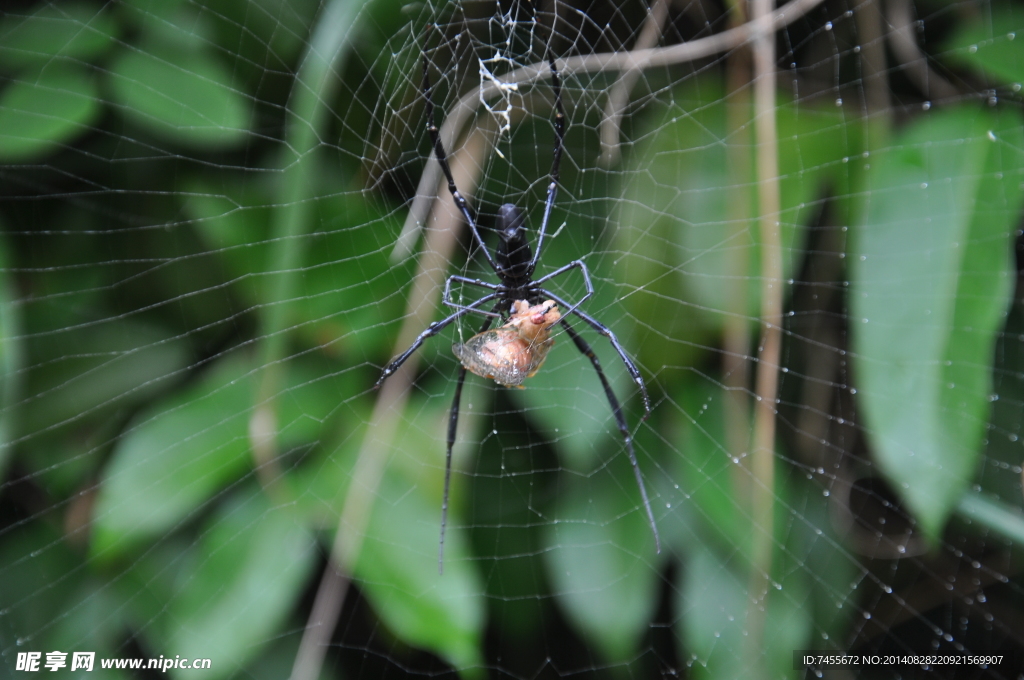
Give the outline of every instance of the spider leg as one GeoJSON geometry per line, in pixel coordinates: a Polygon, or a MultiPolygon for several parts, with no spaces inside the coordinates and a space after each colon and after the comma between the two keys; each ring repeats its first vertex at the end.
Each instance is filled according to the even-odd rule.
{"type": "Polygon", "coordinates": [[[569,304],[548,290],[540,288],[536,291],[548,298],[552,299],[565,308],[570,308],[570,312],[563,315],[563,319],[570,313],[578,317],[600,334],[608,339],[625,365],[631,377],[640,390],[644,404],[645,411],[644,420],[648,417],[651,411],[649,395],[642,377],[636,366],[629,357],[613,332],[591,316],[569,304]]]}
{"type": "Polygon", "coordinates": [[[429,77],[427,56],[424,48],[423,57],[423,91],[428,121],[427,127],[436,157],[447,180],[449,190],[457,207],[460,211],[469,225],[476,242],[483,252],[489,264],[493,270],[498,271],[498,268],[489,251],[486,247],[475,222],[470,212],[466,201],[457,188],[450,168],[446,159],[446,155],[435,120],[434,106],[431,95],[432,87],[429,77]]]}
{"type": "Polygon", "coordinates": [[[447,279],[444,292],[442,299],[444,305],[457,309],[467,309],[482,315],[496,318],[500,318],[500,314],[493,311],[489,312],[482,310],[472,308],[472,305],[468,306],[461,305],[451,300],[451,293],[450,289],[452,281],[479,286],[494,291],[500,295],[502,288],[500,285],[487,282],[477,279],[472,279],[457,275],[453,275],[447,279]]]}
{"type": "Polygon", "coordinates": [[[604,388],[605,394],[615,418],[618,428],[624,439],[628,455],[641,495],[647,516],[655,539],[657,552],[661,552],[660,538],[651,506],[635,453],[630,433],[619,403],[603,371],[598,358],[589,345],[572,327],[564,317],[561,322],[566,331],[580,352],[585,356],[590,359],[604,388]]]}
{"type": "MultiPolygon", "coordinates": [[[[455,393],[450,412],[447,437],[446,462],[441,524],[439,551],[439,574],[443,572],[443,565],[444,543],[447,518],[451,474],[452,452],[456,436],[460,402],[465,379],[467,374],[467,369],[460,364],[455,393]]],[[[487,317],[479,332],[483,333],[490,328],[493,318],[487,317]]],[[[501,305],[499,304],[491,311],[497,316],[497,311],[501,305]]]]}
{"type": "Polygon", "coordinates": [[[383,370],[381,376],[373,387],[376,389],[406,361],[423,343],[427,339],[437,334],[457,319],[470,312],[487,313],[475,308],[497,297],[499,293],[491,293],[479,299],[468,306],[458,310],[443,320],[431,323],[416,339],[408,349],[389,363],[383,370]]]}
{"type": "Polygon", "coordinates": [[[543,217],[539,231],[534,254],[530,269],[534,270],[540,258],[544,239],[551,212],[555,203],[559,180],[559,168],[564,146],[565,118],[561,95],[561,85],[554,59],[549,50],[548,58],[552,79],[552,87],[555,99],[555,138],[554,153],[543,217]]]}
{"type": "Polygon", "coordinates": [[[585,264],[581,260],[576,260],[533,282],[536,287],[543,283],[574,268],[580,269],[583,276],[587,292],[577,303],[570,308],[562,315],[567,316],[572,313],[584,302],[591,297],[594,291],[589,274],[585,264]]]}

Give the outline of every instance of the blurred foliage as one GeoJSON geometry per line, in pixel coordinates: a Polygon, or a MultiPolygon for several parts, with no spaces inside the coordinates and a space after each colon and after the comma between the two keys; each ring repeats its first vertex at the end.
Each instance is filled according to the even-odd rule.
{"type": "Polygon", "coordinates": [[[906,129],[893,149],[877,154],[867,180],[869,196],[852,240],[851,315],[865,417],[871,425],[879,462],[890,477],[899,482],[910,508],[932,540],[937,540],[953,508],[974,475],[989,409],[996,334],[1005,326],[1016,277],[1012,246],[1020,216],[1024,170],[1024,136],[1019,115],[995,116],[986,111],[957,109],[932,116],[906,129]]]}
{"type": "MultiPolygon", "coordinates": [[[[1020,532],[1024,309],[1017,286],[1024,159],[1020,90],[1024,75],[1024,10],[1019,3],[960,3],[924,22],[929,60],[954,82],[958,96],[934,103],[890,63],[892,110],[871,110],[864,90],[856,25],[845,3],[831,1],[786,30],[779,64],[792,63],[776,104],[787,317],[777,440],[772,587],[764,601],[764,648],[748,648],[753,519],[747,451],[762,286],[755,120],[743,50],[699,64],[651,69],[637,85],[623,123],[621,165],[597,172],[607,76],[566,75],[568,129],[559,196],[540,274],[580,257],[598,287],[586,307],[617,333],[642,368],[657,406],[642,426],[634,387],[607,342],[585,330],[627,411],[664,543],[657,555],[630,468],[594,369],[564,336],[526,391],[500,390],[471,379],[463,396],[443,577],[436,565],[445,437],[455,369],[448,333],[423,348],[423,369],[404,409],[352,571],[353,583],[322,677],[444,673],[536,677],[540,668],[591,676],[743,677],[753,665],[772,677],[794,677],[791,649],[865,646],[873,640],[861,623],[901,584],[926,601],[939,585],[898,581],[894,564],[911,557],[935,573],[944,548],[1020,532]],[[951,523],[966,496],[1007,512],[1005,525],[951,523]],[[873,505],[860,510],[852,500],[866,487],[873,505]]],[[[487,51],[489,9],[374,0],[357,10],[339,0],[127,0],[117,3],[24,0],[0,12],[0,401],[0,655],[12,672],[18,650],[96,651],[98,657],[212,657],[210,677],[285,677],[291,668],[369,430],[379,368],[392,356],[420,252],[393,263],[390,256],[427,155],[417,72],[422,31],[428,21],[453,21],[439,43],[459,49],[462,24],[487,51]],[[274,433],[271,457],[258,451],[267,413],[274,433]]],[[[535,107],[481,164],[481,222],[504,200],[540,205],[551,151],[546,81],[521,100],[535,107]]],[[[578,39],[553,41],[560,58],[631,44],[647,14],[644,3],[570,4],[592,12],[578,39]]],[[[673,8],[663,43],[707,36],[683,9],[673,8]]],[[[473,86],[446,72],[437,77],[439,117],[473,86]]],[[[449,271],[486,272],[460,249],[449,271]]],[[[551,285],[576,300],[583,286],[570,276],[551,285]]],[[[941,621],[905,643],[922,650],[941,621]]]]}

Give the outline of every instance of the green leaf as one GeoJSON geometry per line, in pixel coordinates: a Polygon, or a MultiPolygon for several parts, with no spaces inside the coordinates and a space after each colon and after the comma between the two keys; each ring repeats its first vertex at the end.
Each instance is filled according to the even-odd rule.
{"type": "Polygon", "coordinates": [[[1017,115],[962,107],[924,118],[872,159],[860,226],[851,234],[851,321],[860,403],[873,452],[887,478],[907,502],[929,537],[936,540],[949,514],[973,476],[988,415],[995,334],[1005,323],[1015,276],[1011,245],[1021,206],[1024,138],[1017,115]]]}
{"type": "MultiPolygon", "coordinates": [[[[636,290],[629,298],[630,312],[638,321],[634,335],[645,365],[656,366],[699,363],[698,353],[714,343],[727,320],[738,317],[756,318],[760,312],[760,230],[757,220],[756,145],[753,139],[753,109],[748,102],[734,102],[722,94],[720,82],[691,78],[671,96],[672,104],[646,114],[635,137],[643,140],[627,163],[631,182],[623,187],[623,200],[618,203],[618,245],[625,254],[620,260],[618,277],[636,290]]],[[[804,226],[820,210],[818,201],[827,183],[839,174],[856,136],[839,110],[783,101],[776,109],[779,159],[784,276],[789,279],[799,265],[804,226]]]]}
{"type": "Polygon", "coordinates": [[[569,476],[561,484],[555,523],[548,525],[546,533],[546,564],[558,602],[576,628],[602,651],[609,662],[622,662],[634,657],[641,639],[651,623],[657,604],[661,560],[655,551],[654,540],[627,457],[622,454],[600,471],[588,477],[569,476]],[[622,486],[628,478],[629,486],[622,486]]]}
{"type": "Polygon", "coordinates": [[[806,588],[795,578],[769,590],[764,615],[763,647],[752,651],[749,647],[748,614],[752,606],[746,576],[739,577],[733,563],[721,560],[713,553],[698,547],[691,559],[687,561],[682,585],[677,591],[676,609],[680,617],[681,629],[678,633],[681,644],[679,654],[696,678],[745,678],[754,676],[778,678],[802,678],[802,671],[793,670],[792,651],[806,645],[811,625],[810,614],[802,608],[806,595],[806,588]]]}
{"type": "Polygon", "coordinates": [[[234,178],[219,170],[212,176],[189,184],[185,189],[184,208],[192,220],[192,227],[211,258],[223,263],[226,279],[232,280],[232,291],[248,306],[262,305],[267,300],[265,273],[272,243],[269,239],[269,221],[272,209],[272,183],[265,178],[234,178]]]}
{"type": "Polygon", "coordinates": [[[18,372],[24,362],[24,350],[22,337],[23,327],[19,307],[14,304],[17,293],[10,275],[10,246],[5,236],[0,241],[0,409],[0,475],[3,474],[11,449],[9,444],[16,428],[13,407],[17,402],[22,380],[18,372]]]}
{"type": "Polygon", "coordinates": [[[438,575],[437,564],[440,499],[415,492],[408,484],[386,474],[379,489],[379,500],[374,506],[355,574],[361,588],[384,624],[407,644],[435,652],[465,675],[476,676],[482,673],[484,663],[481,648],[485,617],[482,596],[483,586],[468,556],[463,534],[449,526],[446,536],[445,572],[438,575]]]}
{"type": "Polygon", "coordinates": [[[783,512],[776,515],[776,544],[784,543],[784,549],[776,549],[773,558],[773,573],[783,575],[783,587],[792,589],[785,597],[796,604],[807,614],[808,627],[802,640],[790,645],[788,649],[813,648],[833,648],[844,644],[853,620],[860,617],[862,611],[858,605],[860,595],[856,586],[862,564],[852,558],[842,535],[846,530],[842,523],[835,521],[834,494],[823,495],[820,479],[789,477],[792,487],[790,496],[776,505],[784,505],[783,512]]]}
{"type": "MultiPolygon", "coordinates": [[[[167,532],[193,514],[222,487],[249,471],[252,464],[249,434],[257,368],[243,355],[219,362],[198,383],[171,396],[135,420],[121,440],[107,468],[96,507],[93,549],[95,554],[126,551],[135,542],[167,532]]],[[[288,368],[287,387],[278,398],[277,446],[283,451],[316,441],[323,433],[325,420],[336,408],[338,399],[351,391],[338,378],[320,379],[324,372],[302,365],[288,368]]]]}
{"type": "Polygon", "coordinates": [[[958,28],[943,52],[950,60],[963,64],[1019,89],[1024,81],[1024,13],[1019,6],[1008,4],[997,4],[987,11],[977,15],[974,21],[958,24],[958,28]]]}
{"type": "MultiPolygon", "coordinates": [[[[0,546],[0,579],[5,584],[0,590],[0,609],[3,613],[5,644],[28,650],[96,650],[97,657],[114,656],[124,639],[125,618],[116,594],[98,579],[93,578],[82,554],[69,545],[68,536],[46,522],[37,520],[23,523],[6,531],[0,546]]],[[[125,676],[111,673],[111,677],[120,678],[125,676]]]]}
{"type": "Polygon", "coordinates": [[[169,627],[170,621],[166,615],[168,603],[181,592],[182,586],[178,579],[179,572],[189,573],[195,571],[199,553],[199,543],[193,535],[179,533],[167,536],[154,543],[149,549],[127,564],[110,586],[123,605],[125,617],[135,630],[144,630],[155,639],[168,639],[170,635],[169,627]]]}
{"type": "Polygon", "coordinates": [[[252,72],[252,76],[264,79],[274,76],[279,68],[290,74],[296,57],[308,38],[320,4],[317,0],[250,0],[244,3],[233,0],[211,0],[202,4],[202,10],[213,23],[216,33],[216,43],[220,45],[230,45],[238,67],[252,72]]]}
{"type": "Polygon", "coordinates": [[[1009,502],[1016,503],[1020,500],[1020,478],[1016,475],[1008,475],[1004,472],[1019,464],[1022,450],[1020,404],[1024,403],[1024,373],[1020,370],[1024,363],[1024,300],[1018,296],[1012,307],[1004,330],[998,337],[994,359],[992,392],[995,398],[989,420],[983,457],[989,463],[980,467],[976,482],[983,492],[1009,502]]]}
{"type": "Polygon", "coordinates": [[[55,618],[67,611],[68,605],[83,582],[83,567],[81,559],[70,547],[56,528],[44,522],[37,521],[13,527],[5,536],[0,548],[0,577],[5,585],[0,590],[0,600],[5,622],[5,640],[33,640],[43,637],[55,618]]]}
{"type": "MultiPolygon", "coordinates": [[[[462,476],[455,472],[445,545],[444,574],[438,574],[438,550],[448,398],[437,396],[430,399],[412,399],[406,408],[406,418],[400,422],[379,486],[373,490],[373,506],[359,510],[370,513],[353,577],[383,623],[406,644],[431,651],[447,660],[464,675],[478,675],[484,666],[480,648],[485,623],[483,585],[469,554],[468,540],[458,518],[462,476]]],[[[384,455],[363,444],[365,438],[374,436],[358,428],[340,450],[300,473],[295,486],[305,489],[300,501],[315,526],[336,526],[347,499],[347,494],[358,455],[384,455]]],[[[463,459],[476,442],[461,440],[454,457],[463,459]]],[[[466,431],[473,430],[472,418],[467,426],[466,431]]]]}
{"type": "Polygon", "coordinates": [[[300,522],[290,506],[271,508],[261,490],[249,488],[243,490],[210,519],[202,537],[193,567],[178,574],[179,591],[167,600],[167,639],[162,634],[151,640],[153,650],[168,645],[167,656],[180,654],[184,658],[212,658],[211,678],[232,676],[271,639],[299,597],[317,561],[319,551],[314,537],[300,522]]]}
{"type": "Polygon", "coordinates": [[[143,40],[149,47],[154,42],[158,42],[164,47],[180,52],[201,51],[211,44],[223,46],[228,43],[217,41],[212,24],[218,14],[216,9],[211,11],[206,2],[201,6],[180,0],[122,0],[118,6],[123,20],[127,23],[134,24],[134,28],[144,36],[143,40]]]}
{"type": "MultiPolygon", "coordinates": [[[[411,400],[406,409],[407,417],[393,442],[393,453],[373,507],[363,547],[354,574],[383,622],[407,644],[431,650],[445,659],[466,676],[478,676],[484,667],[481,649],[485,619],[483,586],[469,552],[465,531],[460,528],[457,509],[459,490],[453,491],[445,543],[444,573],[440,576],[437,567],[445,443],[450,399],[445,395],[426,400],[411,400]]],[[[474,437],[463,437],[452,457],[458,459],[470,454],[477,444],[474,437]]],[[[473,430],[473,417],[463,422],[464,431],[473,430]]]]}
{"type": "Polygon", "coordinates": [[[676,611],[680,619],[681,629],[678,633],[681,641],[680,658],[688,662],[688,667],[707,678],[743,678],[744,639],[743,630],[749,604],[746,580],[736,576],[728,564],[722,564],[713,553],[696,546],[695,555],[686,563],[682,586],[677,591],[676,611]]]}
{"type": "Polygon", "coordinates": [[[200,383],[174,395],[140,418],[128,429],[106,471],[96,508],[93,545],[94,553],[101,554],[110,549],[122,551],[129,547],[124,541],[160,535],[197,510],[206,499],[229,481],[242,475],[251,464],[247,427],[254,392],[253,367],[241,357],[213,367],[200,383]]]}
{"type": "MultiPolygon", "coordinates": [[[[694,522],[706,544],[715,546],[721,554],[737,553],[750,560],[752,528],[747,510],[749,501],[743,485],[750,482],[750,472],[740,461],[734,461],[727,447],[726,411],[729,394],[718,381],[702,380],[697,384],[687,381],[681,386],[678,402],[683,413],[687,414],[678,430],[680,436],[676,449],[687,453],[672,459],[673,471],[669,476],[680,484],[685,504],[695,518],[694,522]]],[[[677,551],[688,553],[690,543],[677,544],[677,551]]],[[[737,426],[745,433],[750,431],[750,423],[741,423],[737,426]]]]}
{"type": "Polygon", "coordinates": [[[110,67],[109,77],[113,96],[125,116],[164,139],[201,151],[230,149],[239,145],[248,137],[248,126],[251,116],[252,102],[233,86],[231,75],[212,55],[200,50],[172,51],[153,42],[151,51],[134,48],[121,54],[110,67]]]}
{"type": "MultiPolygon", "coordinates": [[[[312,344],[328,347],[331,352],[343,353],[354,362],[371,361],[381,363],[390,358],[383,349],[394,336],[394,321],[404,313],[406,287],[411,276],[412,259],[398,266],[389,262],[389,250],[402,226],[391,212],[373,196],[361,191],[338,192],[345,179],[325,170],[322,174],[324,196],[315,201],[315,224],[323,225],[301,237],[304,257],[297,295],[289,304],[290,324],[312,344]]],[[[222,176],[191,186],[186,208],[195,219],[194,226],[215,256],[225,261],[241,295],[253,305],[265,305],[275,277],[295,273],[265,275],[274,242],[269,240],[269,221],[273,207],[271,185],[251,178],[227,183],[222,176]]]]}
{"type": "MultiPolygon", "coordinates": [[[[103,303],[99,291],[108,289],[109,282],[95,268],[80,265],[98,252],[66,230],[61,240],[42,237],[32,274],[25,274],[33,295],[22,298],[19,307],[20,322],[29,341],[22,344],[24,369],[18,377],[22,398],[14,406],[10,423],[16,437],[25,445],[18,447],[19,462],[35,473],[37,481],[53,494],[80,493],[84,479],[95,479],[117,434],[133,412],[181,379],[192,358],[188,338],[154,322],[158,317],[114,313],[103,303]]],[[[71,213],[61,210],[56,217],[84,229],[91,228],[71,213]]]]}
{"type": "Polygon", "coordinates": [[[971,523],[978,523],[984,530],[993,532],[1016,544],[1024,540],[1024,514],[1019,506],[1006,504],[972,490],[967,492],[962,496],[958,505],[957,511],[961,518],[971,523]]]}
{"type": "Polygon", "coordinates": [[[40,74],[11,82],[0,94],[0,162],[21,162],[35,159],[58,150],[89,129],[100,113],[99,95],[91,72],[81,67],[72,65],[57,65],[43,69],[40,74]]]}
{"type": "MultiPolygon", "coordinates": [[[[609,450],[619,450],[625,453],[624,444],[603,388],[590,360],[581,354],[567,334],[556,328],[556,344],[539,372],[523,384],[524,389],[511,391],[513,401],[522,405],[520,409],[548,440],[558,447],[561,466],[583,473],[593,470],[603,453],[609,450]]],[[[574,326],[598,356],[624,410],[630,427],[636,427],[638,417],[630,418],[631,412],[642,412],[641,397],[626,372],[621,360],[607,341],[582,323],[574,322],[574,326]]],[[[484,380],[471,375],[468,379],[484,380]]]]}
{"type": "Polygon", "coordinates": [[[314,223],[322,226],[302,238],[305,242],[304,273],[297,285],[298,296],[292,310],[304,334],[318,345],[336,342],[335,349],[343,351],[353,362],[390,360],[381,350],[393,341],[395,328],[392,324],[405,313],[406,288],[413,275],[414,260],[410,259],[400,265],[390,262],[390,251],[402,227],[395,212],[377,197],[361,190],[339,191],[343,178],[324,172],[325,183],[321,186],[322,197],[315,202],[314,223]]]}
{"type": "Polygon", "coordinates": [[[120,319],[97,321],[66,314],[57,306],[42,303],[29,308],[33,324],[44,326],[27,349],[31,366],[25,377],[25,391],[34,397],[23,404],[18,420],[19,436],[31,436],[66,425],[72,426],[109,417],[111,413],[153,397],[187,366],[189,354],[184,338],[172,336],[165,328],[134,320],[120,319]],[[52,323],[68,322],[67,327],[45,328],[52,323]]]}
{"type": "Polygon", "coordinates": [[[39,3],[36,10],[30,14],[22,15],[12,12],[7,13],[0,22],[0,64],[5,69],[13,69],[36,64],[52,64],[56,61],[81,62],[92,60],[101,55],[114,44],[117,34],[117,25],[101,5],[96,3],[71,1],[58,3],[39,3]]]}

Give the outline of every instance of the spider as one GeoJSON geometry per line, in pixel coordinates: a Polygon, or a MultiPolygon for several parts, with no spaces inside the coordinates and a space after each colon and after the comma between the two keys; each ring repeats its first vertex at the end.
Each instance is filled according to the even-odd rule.
{"type": "Polygon", "coordinates": [[[593,288],[587,266],[580,260],[575,260],[537,279],[532,278],[540,258],[549,220],[557,195],[565,127],[559,74],[550,50],[547,54],[555,105],[555,137],[553,157],[543,214],[534,251],[528,244],[523,212],[513,204],[504,204],[499,209],[494,229],[498,233],[499,241],[493,255],[488,249],[464,198],[457,189],[436,124],[427,56],[423,51],[423,89],[429,138],[455,204],[471,230],[474,241],[499,280],[498,284],[457,275],[447,278],[442,302],[455,311],[444,319],[431,323],[416,339],[408,349],[388,363],[375,385],[378,389],[425,341],[470,312],[486,318],[479,332],[464,344],[453,345],[453,350],[461,362],[449,419],[439,553],[439,571],[443,571],[443,557],[451,474],[452,450],[456,435],[461,395],[467,371],[495,380],[501,385],[521,388],[521,382],[538,371],[554,341],[548,337],[552,326],[559,323],[580,352],[590,360],[600,380],[627,451],[659,553],[660,537],[624,415],[596,354],[587,342],[569,323],[568,316],[574,316],[608,339],[642,394],[646,418],[650,413],[650,400],[641,374],[611,330],[580,309],[580,305],[593,295],[593,288]],[[573,269],[580,270],[587,292],[577,303],[571,304],[543,287],[544,283],[573,269]],[[483,288],[489,292],[467,306],[451,300],[452,282],[483,288]],[[491,331],[494,320],[502,321],[503,325],[491,331]],[[484,307],[492,300],[494,304],[489,310],[484,307]],[[557,304],[567,311],[560,313],[557,304]]]}

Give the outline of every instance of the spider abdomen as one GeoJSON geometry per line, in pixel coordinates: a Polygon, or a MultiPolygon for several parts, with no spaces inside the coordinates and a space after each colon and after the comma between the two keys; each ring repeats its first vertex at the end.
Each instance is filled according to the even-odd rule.
{"type": "Polygon", "coordinates": [[[505,325],[477,334],[464,343],[453,345],[453,351],[464,367],[472,373],[495,381],[502,386],[522,388],[522,383],[539,370],[554,343],[554,339],[550,337],[550,327],[559,321],[561,316],[554,302],[550,300],[532,307],[524,300],[513,302],[513,313],[505,325]]]}

